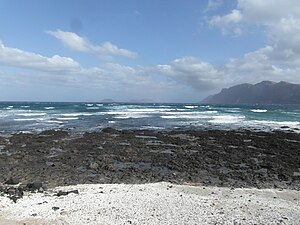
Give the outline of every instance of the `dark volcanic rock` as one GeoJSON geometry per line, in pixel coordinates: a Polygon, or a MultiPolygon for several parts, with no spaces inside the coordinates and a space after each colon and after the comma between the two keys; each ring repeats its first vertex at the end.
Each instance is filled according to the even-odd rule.
{"type": "Polygon", "coordinates": [[[18,177],[23,185],[20,185],[22,191],[45,191],[45,183],[49,187],[54,187],[60,185],[71,185],[89,183],[140,183],[166,181],[177,183],[189,182],[221,186],[271,188],[269,187],[299,189],[300,185],[299,167],[300,163],[300,134],[295,133],[279,132],[269,133],[265,132],[237,131],[203,130],[152,131],[148,130],[126,130],[120,131],[108,128],[100,132],[94,132],[81,134],[75,133],[69,134],[50,131],[37,134],[13,134],[10,139],[10,143],[5,146],[6,150],[11,154],[0,154],[0,182],[7,182],[8,175],[13,178],[18,177]],[[50,166],[49,162],[56,166],[50,166]]]}
{"type": "Polygon", "coordinates": [[[2,193],[8,195],[6,196],[12,200],[12,201],[16,203],[18,199],[22,198],[24,194],[23,190],[21,188],[13,186],[0,186],[0,194],[2,193]]]}
{"type": "Polygon", "coordinates": [[[43,192],[44,191],[44,187],[42,182],[34,182],[32,183],[28,183],[25,188],[25,190],[30,191],[32,192],[37,191],[43,192]]]}
{"type": "Polygon", "coordinates": [[[73,190],[71,191],[60,191],[56,194],[58,197],[63,196],[65,196],[71,193],[78,194],[79,194],[79,191],[77,190],[73,190]]]}
{"type": "Polygon", "coordinates": [[[19,179],[15,178],[10,178],[4,183],[10,185],[15,185],[19,184],[19,179]]]}

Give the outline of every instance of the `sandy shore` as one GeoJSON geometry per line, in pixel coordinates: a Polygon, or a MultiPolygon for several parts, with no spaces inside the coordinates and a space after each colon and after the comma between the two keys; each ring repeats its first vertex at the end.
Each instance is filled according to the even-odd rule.
{"type": "Polygon", "coordinates": [[[184,185],[176,185],[165,182],[160,183],[140,184],[95,184],[58,187],[43,193],[29,193],[15,203],[6,197],[0,197],[0,225],[6,225],[69,224],[76,225],[89,224],[93,225],[144,224],[233,224],[300,224],[300,196],[298,190],[286,190],[243,188],[211,187],[184,185]],[[54,194],[61,190],[67,191],[78,190],[79,194],[71,194],[59,197],[54,194]]]}

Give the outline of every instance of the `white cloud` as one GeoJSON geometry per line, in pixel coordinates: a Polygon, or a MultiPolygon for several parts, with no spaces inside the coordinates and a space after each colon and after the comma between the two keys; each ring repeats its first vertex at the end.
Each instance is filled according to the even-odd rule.
{"type": "Polygon", "coordinates": [[[66,32],[59,30],[55,31],[47,31],[45,32],[51,35],[61,41],[64,46],[71,49],[76,51],[87,52],[91,51],[93,46],[91,45],[87,39],[83,38],[72,32],[66,32]]]}
{"type": "Polygon", "coordinates": [[[223,34],[227,34],[232,33],[237,34],[241,33],[244,27],[251,25],[261,26],[265,27],[268,31],[273,29],[275,27],[284,19],[292,17],[298,24],[300,17],[300,2],[296,0],[246,0],[238,0],[236,8],[229,13],[224,15],[216,15],[209,19],[208,23],[210,27],[215,27],[221,29],[223,34]]]}
{"type": "Polygon", "coordinates": [[[215,10],[220,7],[222,6],[223,2],[223,0],[208,0],[208,2],[207,7],[205,11],[208,11],[215,10]]]}
{"type": "Polygon", "coordinates": [[[216,66],[194,57],[185,57],[176,59],[170,63],[156,66],[156,69],[158,73],[171,79],[178,83],[191,87],[200,92],[209,91],[217,91],[224,87],[227,87],[242,83],[256,83],[265,80],[277,81],[278,82],[283,80],[289,82],[296,83],[300,83],[300,59],[298,56],[293,60],[275,47],[271,46],[268,46],[246,54],[240,58],[230,59],[229,62],[222,66],[216,66]]]}
{"type": "Polygon", "coordinates": [[[95,45],[91,43],[90,42],[87,38],[82,37],[72,32],[67,32],[59,30],[55,31],[46,31],[46,34],[47,33],[58,39],[64,46],[76,51],[94,53],[94,54],[98,54],[101,56],[121,56],[131,58],[136,58],[138,54],[129,50],[120,48],[117,46],[109,42],[105,42],[100,45],[95,45]]]}
{"type": "Polygon", "coordinates": [[[243,20],[243,16],[239,10],[235,9],[231,11],[232,12],[228,14],[223,16],[214,16],[209,22],[210,25],[213,26],[224,26],[231,24],[235,24],[239,23],[243,20]]]}
{"type": "Polygon", "coordinates": [[[251,30],[252,27],[258,27],[263,30],[267,38],[268,43],[266,46],[251,52],[247,53],[242,57],[230,60],[227,64],[223,66],[221,71],[231,77],[234,82],[233,84],[245,82],[249,82],[254,83],[263,80],[270,80],[277,81],[284,80],[286,81],[300,83],[300,2],[296,0],[238,0],[236,8],[229,13],[224,15],[215,15],[208,20],[208,26],[220,29],[223,34],[230,34],[239,35],[246,30],[251,30]]]}
{"type": "Polygon", "coordinates": [[[300,16],[300,5],[298,0],[242,0],[238,0],[237,8],[241,11],[245,19],[249,23],[256,23],[260,25],[262,24],[267,25],[271,25],[278,22],[280,20],[285,17],[291,16],[292,15],[296,16],[300,16]]]}
{"type": "Polygon", "coordinates": [[[210,90],[221,87],[224,83],[228,83],[230,78],[223,73],[223,72],[219,70],[214,66],[197,58],[193,57],[183,57],[174,60],[170,64],[166,65],[158,65],[157,70],[160,74],[168,77],[174,80],[179,83],[183,83],[200,91],[205,91],[210,90]]]}
{"type": "Polygon", "coordinates": [[[212,27],[217,27],[221,29],[222,33],[226,35],[227,34],[231,32],[232,32],[236,35],[240,35],[242,31],[241,32],[242,29],[240,25],[239,25],[243,20],[243,16],[241,12],[239,10],[235,9],[228,14],[223,16],[220,16],[219,15],[212,17],[209,21],[209,26],[212,27]]]}
{"type": "Polygon", "coordinates": [[[18,67],[37,70],[41,71],[52,72],[72,72],[80,70],[81,68],[80,64],[71,58],[66,57],[62,57],[58,55],[55,55],[51,57],[47,57],[37,54],[25,51],[19,49],[6,47],[1,41],[0,44],[0,63],[1,65],[18,67]]]}
{"type": "Polygon", "coordinates": [[[163,96],[172,96],[180,85],[168,80],[158,79],[147,72],[151,71],[147,68],[139,67],[135,68],[115,63],[106,63],[100,66],[89,68],[85,68],[71,58],[55,55],[52,57],[46,57],[35,53],[29,52],[15,48],[9,48],[0,43],[0,65],[3,69],[0,75],[0,81],[1,85],[18,88],[35,86],[37,90],[41,86],[55,86],[55,90],[63,87],[74,88],[78,88],[82,90],[87,90],[90,88],[103,92],[118,93],[121,99],[125,100],[131,96],[135,96],[135,98],[147,98],[156,100],[163,99],[167,100],[168,98],[163,96]],[[6,68],[13,68],[6,70],[9,72],[5,72],[6,68]]]}
{"type": "Polygon", "coordinates": [[[289,82],[300,83],[300,62],[299,57],[295,58],[294,60],[290,60],[290,57],[285,54],[285,52],[282,52],[275,47],[269,46],[265,47],[257,50],[246,54],[241,58],[237,59],[232,59],[225,67],[225,72],[231,76],[235,81],[235,83],[241,83],[246,82],[255,83],[259,81],[265,80],[280,81],[284,80],[289,82]]]}
{"type": "Polygon", "coordinates": [[[98,52],[98,51],[100,52],[107,53],[112,55],[116,55],[125,56],[131,58],[136,58],[137,56],[137,54],[126,49],[123,49],[119,48],[115,45],[109,42],[105,42],[100,46],[94,46],[95,51],[98,52]]]}

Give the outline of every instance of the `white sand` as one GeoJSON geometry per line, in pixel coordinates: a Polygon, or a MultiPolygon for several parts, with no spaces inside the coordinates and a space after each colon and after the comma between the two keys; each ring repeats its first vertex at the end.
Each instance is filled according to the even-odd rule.
{"type": "Polygon", "coordinates": [[[77,225],[89,224],[93,225],[144,224],[166,224],[170,225],[189,224],[283,224],[300,224],[300,196],[299,191],[287,190],[282,191],[269,189],[260,190],[256,189],[236,189],[181,185],[173,185],[169,183],[155,183],[140,185],[109,184],[101,185],[81,185],[57,188],[52,191],[65,190],[79,190],[79,194],[70,194],[66,196],[56,197],[51,191],[47,194],[43,193],[29,194],[15,203],[5,197],[0,197],[0,224],[11,225],[24,224],[28,225],[55,224],[68,224],[77,225]],[[56,211],[52,207],[60,207],[56,211]]]}

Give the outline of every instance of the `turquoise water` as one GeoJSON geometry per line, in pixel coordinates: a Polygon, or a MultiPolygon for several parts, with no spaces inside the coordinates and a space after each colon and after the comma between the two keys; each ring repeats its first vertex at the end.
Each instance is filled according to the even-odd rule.
{"type": "Polygon", "coordinates": [[[93,131],[100,130],[106,127],[111,127],[119,129],[174,129],[178,128],[205,129],[248,129],[271,130],[277,129],[284,130],[291,129],[296,132],[300,132],[300,106],[272,105],[212,105],[190,104],[139,104],[117,103],[62,103],[18,102],[2,102],[0,105],[0,132],[39,131],[50,129],[68,129],[78,131],[93,131]]]}

